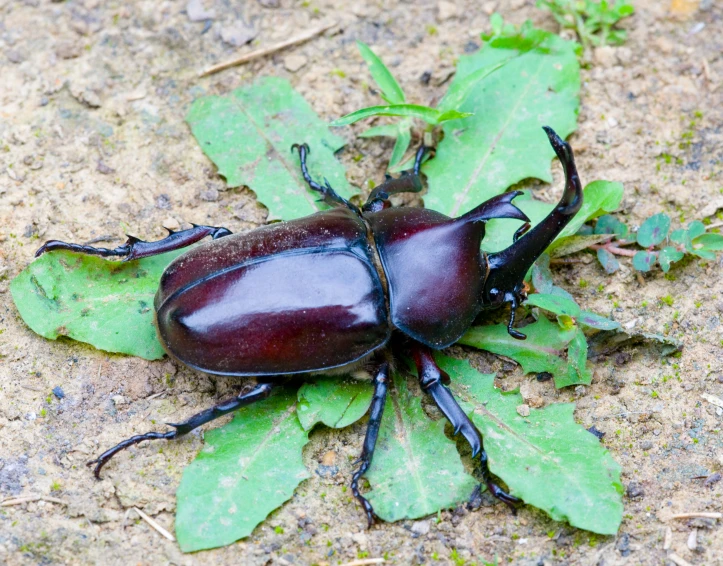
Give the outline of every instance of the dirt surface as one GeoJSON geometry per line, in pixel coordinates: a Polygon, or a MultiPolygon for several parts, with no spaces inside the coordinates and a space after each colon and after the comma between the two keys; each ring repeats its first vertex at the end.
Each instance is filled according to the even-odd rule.
{"type": "MultiPolygon", "coordinates": [[[[97,482],[83,463],[120,439],[155,428],[150,422],[177,421],[237,389],[233,380],[206,376],[168,361],[153,362],[107,354],[70,340],[48,341],[32,333],[19,318],[8,291],[9,281],[32,260],[33,253],[44,239],[121,244],[124,232],[151,240],[190,222],[227,226],[236,233],[263,224],[266,214],[248,189],[229,190],[197,146],[183,120],[191,100],[205,94],[224,94],[262,74],[287,77],[322,117],[330,119],[377,101],[354,40],[366,41],[388,62],[412,101],[428,103],[440,97],[457,55],[477,48],[494,9],[516,24],[527,19],[556,32],[555,20],[529,2],[350,2],[267,0],[197,2],[212,12],[210,22],[189,20],[185,1],[100,1],[0,0],[0,499],[41,494],[62,502],[40,501],[0,508],[0,564],[338,564],[364,557],[387,557],[391,563],[482,563],[497,556],[503,564],[671,564],[670,552],[693,564],[723,564],[723,531],[715,520],[670,520],[673,513],[723,510],[721,484],[701,479],[723,468],[722,411],[701,398],[702,393],[723,397],[723,287],[720,262],[687,261],[666,278],[658,270],[640,278],[627,265],[610,277],[593,261],[555,269],[554,276],[585,308],[613,316],[627,328],[669,333],[685,343],[681,357],[664,359],[644,350],[623,351],[595,363],[593,386],[558,392],[497,358],[456,347],[450,353],[470,357],[477,368],[500,371],[500,383],[506,390],[528,382],[548,403],[575,400],[578,422],[605,432],[604,443],[624,469],[625,518],[617,537],[597,537],[555,522],[528,506],[515,515],[485,495],[480,509],[446,511],[425,520],[378,525],[367,531],[360,509],[345,490],[362,440],[364,421],[342,431],[315,430],[303,456],[313,475],[246,540],[222,549],[187,556],[138,518],[132,507],[139,507],[172,532],[176,491],[182,470],[202,446],[202,433],[171,444],[140,446],[117,458],[97,482]],[[305,45],[199,80],[200,69],[252,48],[231,46],[255,35],[254,45],[268,46],[330,19],[340,26],[305,45]],[[673,534],[670,550],[663,550],[667,528],[673,534]],[[336,476],[321,472],[336,464],[336,476]]],[[[652,213],[666,211],[679,223],[714,216],[722,205],[723,15],[720,4],[703,0],[686,20],[670,17],[667,2],[639,1],[636,15],[625,22],[630,38],[623,48],[600,48],[586,56],[578,132],[571,137],[583,180],[606,179],[625,183],[624,219],[634,226],[652,213]]],[[[355,139],[356,128],[346,128],[349,149],[339,154],[356,186],[381,178],[391,147],[388,141],[355,139]]],[[[537,193],[551,202],[561,187],[556,164],[556,184],[537,193]]]]}

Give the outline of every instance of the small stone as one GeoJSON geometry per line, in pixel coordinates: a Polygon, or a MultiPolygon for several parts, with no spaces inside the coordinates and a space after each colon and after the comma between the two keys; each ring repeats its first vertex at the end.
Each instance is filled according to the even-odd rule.
{"type": "Polygon", "coordinates": [[[645,493],[644,489],[640,483],[633,481],[628,484],[626,489],[626,493],[629,498],[637,498],[644,497],[645,493]]]}
{"type": "Polygon", "coordinates": [[[260,5],[266,8],[278,8],[280,5],[280,0],[258,0],[260,5]]]}
{"type": "Polygon", "coordinates": [[[73,41],[59,41],[56,47],[55,51],[57,56],[62,59],[71,59],[79,57],[82,53],[82,49],[81,45],[77,42],[73,41]]]}
{"type": "Polygon", "coordinates": [[[616,62],[615,48],[608,46],[602,46],[596,48],[594,54],[594,58],[596,62],[606,68],[611,68],[616,62]]]}
{"type": "Polygon", "coordinates": [[[6,56],[9,62],[14,64],[18,64],[24,62],[25,58],[21,52],[17,50],[11,50],[6,51],[6,56]]]}
{"type": "Polygon", "coordinates": [[[687,540],[687,547],[691,550],[695,550],[697,546],[697,529],[693,529],[689,535],[689,536],[687,540]]]}
{"type": "Polygon", "coordinates": [[[453,18],[457,15],[457,7],[455,3],[442,0],[438,4],[438,20],[441,22],[453,18]]]}
{"type": "Polygon", "coordinates": [[[207,10],[204,5],[203,0],[188,0],[186,7],[186,12],[189,18],[193,22],[203,21],[215,18],[215,11],[212,9],[207,10]]]}
{"type": "Polygon", "coordinates": [[[640,443],[640,448],[643,450],[648,451],[646,450],[651,450],[654,446],[653,442],[652,442],[648,440],[640,443]]]}
{"type": "Polygon", "coordinates": [[[120,395],[116,395],[111,398],[111,399],[116,407],[117,406],[123,405],[128,403],[128,402],[124,396],[120,395]]]}
{"type": "Polygon", "coordinates": [[[60,386],[57,386],[52,389],[52,392],[57,399],[62,399],[66,396],[64,392],[60,386]]]}
{"type": "Polygon", "coordinates": [[[517,405],[516,410],[519,415],[523,417],[528,417],[530,414],[530,409],[529,405],[525,404],[522,404],[518,406],[517,405]]]}
{"type": "Polygon", "coordinates": [[[115,172],[115,169],[112,168],[107,165],[101,160],[99,160],[97,164],[97,171],[102,174],[106,175],[111,174],[115,172]]]}
{"type": "Polygon", "coordinates": [[[258,30],[257,30],[251,26],[247,26],[244,22],[240,21],[221,29],[221,38],[223,42],[235,47],[242,46],[252,41],[258,34],[258,30]]]}
{"type": "Polygon", "coordinates": [[[594,425],[589,428],[586,430],[595,436],[600,440],[602,440],[605,435],[605,432],[598,430],[594,425]]]}
{"type": "Polygon", "coordinates": [[[333,451],[327,451],[322,457],[321,461],[322,465],[326,466],[330,466],[334,465],[336,458],[336,453],[333,451]]]}
{"type": "Polygon", "coordinates": [[[412,525],[411,530],[414,533],[418,535],[423,536],[429,533],[430,529],[430,521],[417,521],[412,525]]]}
{"type": "Polygon", "coordinates": [[[284,67],[290,72],[295,73],[307,64],[308,60],[305,56],[298,54],[293,54],[288,56],[284,60],[284,67]]]}
{"type": "Polygon", "coordinates": [[[544,400],[541,396],[532,394],[525,399],[526,403],[532,408],[541,408],[544,404],[544,400]]]}
{"type": "Polygon", "coordinates": [[[219,194],[218,190],[214,188],[211,188],[207,190],[201,191],[200,195],[200,199],[207,202],[216,202],[219,198],[219,194]]]}

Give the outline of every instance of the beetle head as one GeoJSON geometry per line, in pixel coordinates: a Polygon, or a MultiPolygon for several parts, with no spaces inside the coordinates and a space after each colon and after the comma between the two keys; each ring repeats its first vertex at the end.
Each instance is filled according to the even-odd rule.
{"type": "Polygon", "coordinates": [[[573,154],[569,144],[564,141],[549,127],[544,127],[551,144],[563,166],[566,182],[561,200],[545,219],[525,234],[526,226],[516,233],[514,242],[511,246],[497,253],[488,255],[488,273],[483,290],[482,302],[486,308],[496,308],[508,302],[511,306],[511,313],[507,331],[515,338],[524,339],[525,335],[513,329],[515,310],[519,303],[523,300],[522,289],[524,277],[532,265],[580,209],[583,201],[582,186],[575,166],[573,154]]]}

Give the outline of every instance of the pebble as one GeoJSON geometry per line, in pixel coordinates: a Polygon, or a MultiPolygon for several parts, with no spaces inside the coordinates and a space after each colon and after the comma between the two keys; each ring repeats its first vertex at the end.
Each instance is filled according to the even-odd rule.
{"type": "Polygon", "coordinates": [[[82,47],[78,42],[72,41],[60,41],[56,46],[55,52],[58,57],[62,59],[71,59],[76,58],[80,56],[82,52],[82,47]]]}
{"type": "Polygon", "coordinates": [[[430,532],[430,525],[429,521],[417,521],[412,525],[411,530],[414,533],[423,536],[430,532]]]}
{"type": "Polygon", "coordinates": [[[241,20],[229,26],[222,28],[221,33],[221,38],[223,42],[234,47],[239,47],[249,43],[258,35],[258,30],[250,26],[245,25],[241,20]]]}
{"type": "Polygon", "coordinates": [[[111,398],[111,399],[116,406],[127,404],[128,401],[121,395],[116,395],[111,398]]]}
{"type": "Polygon", "coordinates": [[[64,392],[60,386],[57,386],[52,389],[52,392],[57,399],[62,399],[66,396],[64,392]]]}
{"type": "Polygon", "coordinates": [[[284,60],[284,67],[290,72],[295,73],[307,64],[308,60],[304,55],[297,54],[293,54],[288,56],[284,60]]]}
{"type": "Polygon", "coordinates": [[[441,22],[453,18],[457,15],[457,7],[455,3],[446,1],[440,1],[438,4],[438,20],[441,22]]]}
{"type": "Polygon", "coordinates": [[[644,441],[640,443],[640,448],[643,450],[647,450],[645,451],[652,449],[654,445],[653,442],[649,441],[644,441]]]}
{"type": "Polygon", "coordinates": [[[695,550],[697,546],[697,529],[693,529],[690,534],[687,540],[687,547],[691,550],[695,550]]]}
{"type": "Polygon", "coordinates": [[[522,405],[517,406],[516,410],[519,415],[523,417],[528,417],[530,414],[530,409],[529,405],[525,404],[520,404],[522,405]]]}
{"type": "Polygon", "coordinates": [[[594,57],[596,62],[602,66],[606,68],[612,67],[617,61],[614,48],[609,46],[602,46],[596,48],[594,52],[594,57]]]}
{"type": "Polygon", "coordinates": [[[219,193],[217,189],[211,188],[212,189],[205,190],[200,193],[200,200],[208,202],[213,202],[217,201],[219,197],[219,193]]]}

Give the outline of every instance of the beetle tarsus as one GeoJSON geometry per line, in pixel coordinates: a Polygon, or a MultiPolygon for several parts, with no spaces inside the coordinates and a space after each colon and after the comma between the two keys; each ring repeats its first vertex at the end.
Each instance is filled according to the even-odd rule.
{"type": "Polygon", "coordinates": [[[391,195],[406,192],[420,192],[423,188],[420,171],[423,158],[429,148],[425,145],[421,145],[416,152],[415,161],[412,172],[404,171],[399,177],[395,178],[388,174],[385,174],[385,181],[372,190],[365,204],[363,205],[362,210],[366,212],[376,212],[392,205],[387,201],[391,195]]]}
{"type": "Polygon", "coordinates": [[[324,178],[325,183],[324,187],[312,179],[307,166],[307,158],[310,153],[310,148],[307,143],[297,144],[296,143],[291,146],[291,151],[298,151],[299,155],[301,172],[304,179],[311,189],[321,194],[323,202],[331,206],[336,206],[340,205],[348,208],[357,214],[360,214],[358,207],[339,195],[331,186],[328,180],[324,178]]]}
{"type": "Polygon", "coordinates": [[[353,475],[351,483],[352,493],[362,506],[366,515],[369,529],[373,526],[375,515],[372,506],[367,499],[362,496],[358,488],[359,481],[367,470],[371,463],[379,431],[388,389],[389,364],[385,361],[379,368],[374,379],[374,392],[370,409],[370,414],[361,455],[357,463],[361,464],[359,468],[353,475]]]}
{"type": "Polygon", "coordinates": [[[472,422],[456,401],[450,390],[443,383],[446,373],[436,363],[429,347],[416,343],[412,348],[412,353],[417,369],[421,387],[424,392],[430,394],[438,407],[453,427],[455,434],[460,433],[468,442],[472,450],[472,459],[479,455],[482,477],[491,494],[496,498],[513,507],[522,501],[507,493],[494,482],[488,466],[488,458],[483,446],[482,437],[472,422]]]}
{"type": "Polygon", "coordinates": [[[514,329],[515,320],[516,318],[516,311],[519,306],[519,301],[518,297],[513,294],[508,297],[507,301],[510,305],[510,314],[508,323],[507,328],[508,334],[514,338],[520,340],[526,340],[526,335],[514,329]]]}
{"type": "Polygon", "coordinates": [[[195,414],[185,421],[177,424],[167,423],[175,429],[164,433],[158,432],[151,432],[134,436],[123,441],[106,451],[97,458],[87,463],[87,467],[95,465],[94,474],[96,478],[100,480],[100,472],[104,465],[117,453],[129,447],[144,441],[162,439],[169,440],[177,438],[204,424],[254,402],[268,397],[271,392],[271,384],[263,383],[257,385],[251,390],[235,397],[221,402],[210,408],[195,414]]]}
{"type": "Polygon", "coordinates": [[[113,249],[103,248],[54,240],[48,241],[36,251],[35,258],[47,252],[57,250],[67,250],[86,255],[94,255],[104,257],[121,257],[124,261],[128,261],[161,254],[171,251],[181,249],[197,242],[208,236],[215,240],[233,234],[226,228],[191,224],[193,228],[175,232],[169,230],[169,235],[161,240],[150,242],[144,241],[132,236],[127,236],[128,240],[123,244],[113,249]]]}

